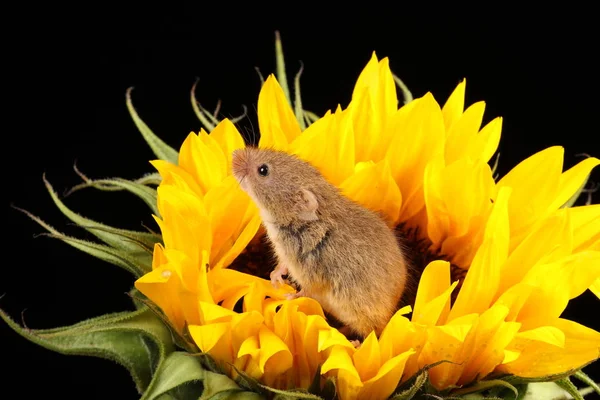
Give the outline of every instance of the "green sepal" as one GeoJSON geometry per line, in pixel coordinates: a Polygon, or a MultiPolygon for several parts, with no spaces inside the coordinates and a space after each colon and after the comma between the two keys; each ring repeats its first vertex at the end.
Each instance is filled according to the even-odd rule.
{"type": "Polygon", "coordinates": [[[321,365],[319,364],[316,371],[310,386],[308,388],[308,393],[315,395],[324,400],[332,400],[336,398],[337,391],[335,377],[329,377],[325,379],[321,374],[321,365]]]}
{"type": "Polygon", "coordinates": [[[414,398],[428,380],[428,374],[427,369],[419,374],[414,378],[412,386],[395,395],[390,399],[394,400],[410,400],[414,398]]]}
{"type": "Polygon", "coordinates": [[[316,121],[320,119],[320,118],[316,113],[306,110],[304,110],[304,114],[306,119],[308,120],[309,124],[311,124],[316,121]]]}
{"type": "Polygon", "coordinates": [[[165,355],[173,351],[173,347],[169,330],[146,308],[138,311],[108,314],[80,322],[70,326],[48,329],[31,329],[22,327],[10,318],[4,311],[0,310],[0,317],[16,332],[28,340],[50,350],[67,355],[75,355],[92,356],[112,360],[124,366],[130,373],[137,389],[140,394],[144,392],[151,382],[155,370],[165,355]]]}
{"type": "Polygon", "coordinates": [[[234,379],[235,381],[241,388],[246,389],[252,392],[258,393],[266,397],[267,392],[261,383],[256,379],[251,377],[244,372],[239,369],[233,364],[229,364],[231,368],[235,371],[237,376],[234,379]]]}
{"type": "Polygon", "coordinates": [[[402,92],[403,96],[403,102],[405,105],[409,103],[414,99],[412,94],[405,83],[397,76],[394,74],[392,74],[395,82],[402,92]]]}
{"type": "Polygon", "coordinates": [[[198,359],[185,352],[173,352],[168,355],[160,365],[156,372],[152,381],[140,400],[154,400],[160,398],[161,395],[170,393],[175,390],[200,393],[202,394],[202,398],[209,398],[220,392],[232,390],[233,389],[241,391],[241,388],[231,379],[225,375],[215,373],[204,369],[198,359]]]}
{"type": "Polygon", "coordinates": [[[144,254],[134,258],[126,251],[116,249],[111,247],[64,235],[42,220],[29,212],[25,210],[15,207],[50,232],[46,234],[41,234],[51,237],[59,239],[72,246],[86,253],[120,267],[133,274],[136,278],[140,277],[151,270],[151,265],[152,259],[151,255],[144,254]]]}
{"type": "Polygon", "coordinates": [[[274,394],[273,399],[280,400],[294,400],[298,399],[317,400],[323,400],[323,398],[319,396],[310,393],[305,389],[298,389],[282,390],[269,387],[265,385],[261,385],[263,389],[274,394]]]}
{"type": "Polygon", "coordinates": [[[453,390],[452,393],[454,395],[463,395],[473,393],[477,393],[497,387],[501,387],[509,389],[514,395],[516,399],[519,395],[519,393],[516,387],[509,383],[503,380],[499,379],[495,379],[491,380],[484,380],[476,382],[473,384],[466,387],[453,390]]]}
{"type": "Polygon", "coordinates": [[[152,131],[144,121],[140,118],[132,104],[131,96],[132,86],[126,90],[126,104],[130,114],[135,124],[145,140],[152,150],[155,155],[160,159],[176,164],[178,161],[178,152],[167,144],[156,135],[152,131]]]}
{"type": "Polygon", "coordinates": [[[277,80],[287,100],[289,105],[292,106],[292,102],[289,89],[288,84],[285,68],[285,63],[282,45],[281,37],[279,31],[275,31],[275,45],[276,67],[276,74],[277,80]]]}
{"type": "Polygon", "coordinates": [[[561,208],[569,208],[573,206],[579,198],[580,196],[584,191],[591,174],[588,174],[581,186],[578,189],[573,195],[561,208]]]}
{"type": "Polygon", "coordinates": [[[492,168],[492,175],[494,180],[498,179],[497,178],[497,176],[494,176],[499,165],[500,153],[501,152],[498,152],[495,159],[494,164],[492,168]]]}
{"type": "Polygon", "coordinates": [[[147,253],[147,250],[153,251],[154,244],[162,241],[160,235],[151,233],[128,230],[111,227],[81,216],[68,208],[60,199],[44,175],[43,180],[48,191],[54,203],[64,215],[77,225],[84,228],[94,235],[99,239],[110,246],[118,249],[130,252],[132,256],[136,257],[142,253],[147,253]]]}
{"type": "Polygon", "coordinates": [[[301,61],[300,70],[296,73],[294,80],[294,110],[296,118],[300,126],[302,132],[305,130],[307,126],[306,121],[306,117],[302,105],[300,85],[300,78],[302,74],[303,70],[303,65],[301,61]]]}
{"type": "MultiPolygon", "coordinates": [[[[178,330],[159,307],[151,301],[144,295],[136,289],[136,291],[130,291],[129,294],[132,298],[135,304],[147,307],[151,311],[155,314],[156,317],[160,320],[170,329],[173,343],[179,348],[183,349],[192,354],[198,352],[198,349],[191,338],[187,338],[178,331],[178,330]]],[[[184,333],[187,332],[187,323],[184,329],[184,333]]]]}
{"type": "Polygon", "coordinates": [[[196,98],[195,94],[196,88],[198,82],[198,78],[193,85],[190,92],[190,99],[194,113],[206,130],[210,132],[215,128],[218,123],[218,120],[200,105],[196,98]]]}
{"type": "Polygon", "coordinates": [[[104,179],[90,180],[74,187],[67,193],[68,195],[83,188],[90,187],[105,191],[109,191],[126,190],[140,198],[150,209],[154,215],[161,217],[160,216],[157,206],[157,190],[144,184],[120,178],[114,178],[110,179],[104,179]]]}
{"type": "Polygon", "coordinates": [[[586,374],[582,371],[581,370],[574,373],[573,376],[582,382],[586,384],[594,391],[598,394],[600,395],[600,386],[594,381],[586,374]]]}
{"type": "Polygon", "coordinates": [[[555,382],[558,386],[567,392],[572,396],[574,400],[584,400],[583,396],[580,394],[576,386],[571,382],[569,378],[565,378],[555,381],[555,382]]]}

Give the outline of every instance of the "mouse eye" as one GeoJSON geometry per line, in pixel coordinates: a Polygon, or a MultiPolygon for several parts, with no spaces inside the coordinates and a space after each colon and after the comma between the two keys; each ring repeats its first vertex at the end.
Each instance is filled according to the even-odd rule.
{"type": "Polygon", "coordinates": [[[266,177],[269,173],[269,169],[267,165],[265,164],[263,164],[258,167],[258,172],[260,176],[266,177]]]}

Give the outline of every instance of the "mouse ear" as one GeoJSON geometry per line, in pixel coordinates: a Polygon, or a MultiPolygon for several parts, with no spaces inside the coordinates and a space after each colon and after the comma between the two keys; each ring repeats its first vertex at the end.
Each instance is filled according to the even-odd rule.
{"type": "Polygon", "coordinates": [[[305,189],[301,189],[298,194],[299,202],[299,217],[304,220],[309,221],[317,220],[318,218],[316,212],[318,208],[318,202],[316,197],[312,191],[305,189]]]}

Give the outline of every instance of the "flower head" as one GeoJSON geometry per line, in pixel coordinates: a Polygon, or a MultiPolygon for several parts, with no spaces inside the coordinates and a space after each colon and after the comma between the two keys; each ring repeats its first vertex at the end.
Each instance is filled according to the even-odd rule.
{"type": "Polygon", "coordinates": [[[181,335],[188,333],[201,351],[210,355],[232,375],[243,373],[273,388],[308,388],[317,372],[325,378],[335,376],[340,398],[386,398],[421,369],[446,360],[428,370],[431,384],[440,391],[492,376],[509,373],[522,377],[541,377],[575,370],[599,357],[600,333],[560,317],[569,300],[588,289],[600,293],[600,209],[597,205],[563,208],[599,161],[591,156],[563,173],[563,148],[552,147],[529,157],[496,183],[488,163],[497,150],[503,121],[499,117],[481,127],[485,106],[482,101],[464,109],[465,80],[460,83],[442,108],[430,92],[399,108],[394,80],[387,57],[379,61],[374,54],[357,80],[350,105],[328,112],[303,131],[274,75],[265,80],[258,99],[259,146],[286,151],[311,163],[349,198],[383,215],[388,225],[404,235],[414,254],[414,302],[398,310],[379,337],[370,333],[357,350],[338,330],[316,300],[308,298],[285,299],[295,289],[288,284],[276,289],[265,279],[273,267],[257,208],[232,176],[231,153],[245,146],[242,137],[230,120],[224,120],[211,132],[191,133],[181,146],[177,165],[162,160],[153,162],[163,179],[158,189],[158,221],[165,243],[154,248],[153,270],[135,282],[138,289],[160,307],[181,335]]]}

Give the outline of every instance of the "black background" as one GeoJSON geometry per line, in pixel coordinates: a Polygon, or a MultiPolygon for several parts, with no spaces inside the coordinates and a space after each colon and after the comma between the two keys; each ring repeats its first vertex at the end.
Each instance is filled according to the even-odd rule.
{"type": "MultiPolygon", "coordinates": [[[[189,132],[201,128],[191,108],[188,91],[199,76],[197,98],[210,110],[221,99],[223,116],[237,116],[246,104],[251,118],[238,125],[246,135],[258,131],[255,110],[260,84],[254,66],[266,74],[274,71],[274,30],[280,29],[289,73],[292,77],[302,60],[305,67],[302,82],[304,107],[319,113],[348,103],[355,80],[374,50],[380,58],[390,56],[392,70],[403,79],[417,98],[430,90],[441,105],[462,78],[467,77],[467,105],[482,99],[487,103],[484,123],[497,116],[504,116],[499,172],[503,175],[521,160],[551,145],[565,145],[565,168],[574,165],[580,152],[600,156],[598,120],[597,33],[589,10],[551,10],[525,15],[523,10],[490,9],[476,14],[472,8],[410,10],[402,6],[357,9],[352,16],[344,16],[347,6],[332,13],[315,8],[296,17],[292,11],[270,15],[275,9],[241,11],[233,6],[221,9],[151,10],[148,5],[135,11],[99,9],[28,10],[7,48],[5,86],[8,90],[3,137],[9,141],[2,149],[5,157],[4,204],[8,219],[3,271],[0,280],[0,306],[19,321],[22,310],[30,328],[49,328],[132,307],[125,293],[132,285],[132,276],[54,239],[33,236],[44,230],[10,205],[31,211],[61,231],[86,238],[61,215],[48,196],[42,181],[43,172],[59,193],[80,182],[72,167],[75,161],[82,171],[93,178],[118,176],[133,179],[153,170],[148,161],[154,157],[131,120],[125,106],[125,89],[134,85],[133,102],[144,121],[162,138],[176,149],[189,132]]],[[[109,361],[92,358],[64,356],[31,344],[0,324],[3,366],[3,390],[15,390],[24,398],[40,395],[60,395],[64,398],[138,398],[126,370],[109,361]]],[[[69,196],[66,204],[77,212],[110,225],[139,229],[142,223],[153,226],[147,207],[133,196],[118,193],[108,194],[89,189],[69,196]]],[[[600,330],[597,314],[598,300],[589,291],[571,303],[564,316],[600,330]]],[[[600,377],[598,364],[587,370],[597,381],[600,377]]],[[[600,169],[596,169],[591,180],[600,181],[600,169]]]]}

